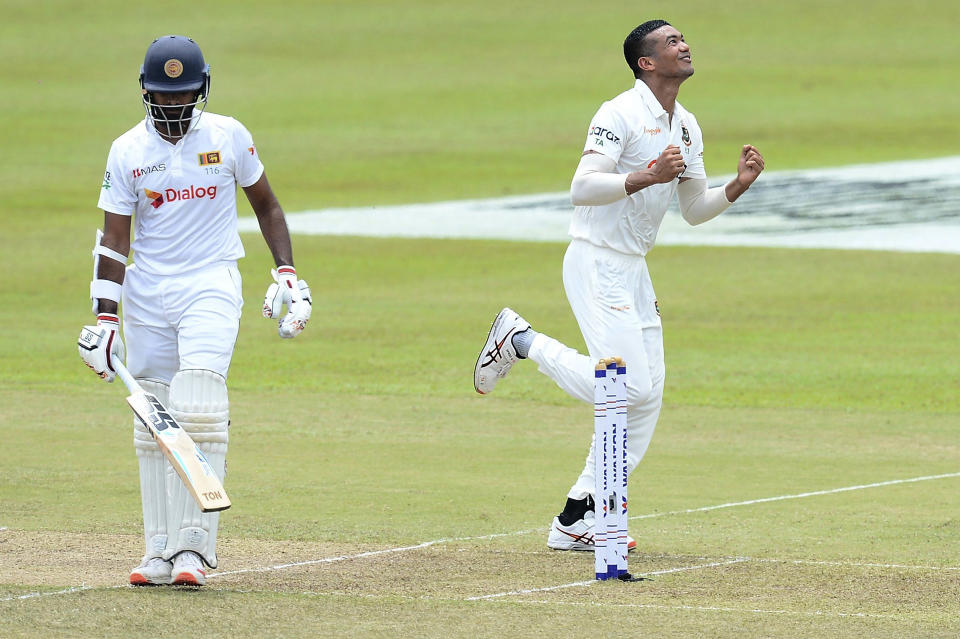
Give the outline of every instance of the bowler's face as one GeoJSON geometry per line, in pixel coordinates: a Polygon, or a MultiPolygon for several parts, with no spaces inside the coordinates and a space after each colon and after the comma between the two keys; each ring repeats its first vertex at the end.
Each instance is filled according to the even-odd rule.
{"type": "Polygon", "coordinates": [[[666,77],[674,77],[685,78],[694,74],[689,46],[685,41],[682,34],[671,25],[666,25],[650,33],[647,37],[652,40],[654,53],[651,57],[656,64],[656,74],[666,77]]]}

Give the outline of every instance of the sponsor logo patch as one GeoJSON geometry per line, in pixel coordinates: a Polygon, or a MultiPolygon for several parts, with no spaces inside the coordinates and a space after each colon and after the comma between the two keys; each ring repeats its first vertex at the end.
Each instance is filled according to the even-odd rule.
{"type": "Polygon", "coordinates": [[[588,136],[592,136],[595,138],[595,142],[598,146],[602,146],[605,140],[613,143],[619,146],[621,143],[621,139],[608,129],[598,126],[592,126],[589,131],[588,136]]]}
{"type": "Polygon", "coordinates": [[[105,171],[104,177],[104,181],[101,188],[104,190],[108,190],[112,187],[111,180],[111,175],[110,171],[105,171]]]}
{"type": "Polygon", "coordinates": [[[135,179],[154,172],[162,172],[166,170],[165,163],[160,163],[155,165],[136,168],[132,169],[132,177],[135,179]]]}
{"type": "Polygon", "coordinates": [[[687,128],[681,123],[682,135],[682,140],[686,146],[690,146],[692,142],[691,137],[687,128]]]}
{"type": "Polygon", "coordinates": [[[162,194],[153,191],[149,189],[144,188],[145,195],[150,201],[152,207],[156,209],[163,204],[164,200],[162,194]]]}
{"type": "Polygon", "coordinates": [[[661,127],[657,127],[652,129],[645,126],[644,125],[643,132],[644,134],[655,135],[659,134],[662,130],[661,127]]]}
{"type": "Polygon", "coordinates": [[[162,194],[145,188],[144,191],[153,208],[158,208],[166,202],[173,202],[204,198],[212,200],[217,196],[217,186],[208,186],[206,187],[192,185],[188,187],[180,189],[166,188],[162,194]]]}
{"type": "Polygon", "coordinates": [[[164,65],[164,71],[167,76],[171,78],[176,78],[182,75],[184,69],[181,61],[177,59],[168,59],[164,65]]]}
{"type": "Polygon", "coordinates": [[[169,188],[164,190],[164,197],[166,201],[172,202],[202,198],[215,199],[217,192],[217,185],[205,187],[192,185],[182,189],[175,189],[169,188]]]}
{"type": "Polygon", "coordinates": [[[255,155],[255,146],[251,146],[249,147],[248,148],[248,152],[249,151],[251,155],[255,155]]]}
{"type": "Polygon", "coordinates": [[[203,166],[221,164],[221,155],[220,151],[214,151],[210,152],[198,153],[199,166],[203,166]]]}

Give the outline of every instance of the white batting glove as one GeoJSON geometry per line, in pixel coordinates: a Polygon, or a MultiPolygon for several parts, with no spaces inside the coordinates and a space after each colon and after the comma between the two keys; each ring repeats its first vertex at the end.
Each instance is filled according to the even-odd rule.
{"type": "Polygon", "coordinates": [[[114,381],[116,374],[113,364],[115,357],[122,361],[125,357],[125,348],[119,334],[119,319],[116,314],[100,313],[97,318],[97,325],[83,326],[78,341],[78,349],[81,357],[86,365],[102,378],[109,383],[114,381]]]}
{"type": "Polygon", "coordinates": [[[304,280],[298,280],[295,268],[286,264],[270,271],[276,283],[271,284],[266,293],[262,310],[263,316],[267,318],[279,318],[282,312],[283,304],[287,305],[287,313],[278,322],[278,332],[281,338],[294,338],[303,331],[312,313],[312,299],[309,287],[304,280]]]}

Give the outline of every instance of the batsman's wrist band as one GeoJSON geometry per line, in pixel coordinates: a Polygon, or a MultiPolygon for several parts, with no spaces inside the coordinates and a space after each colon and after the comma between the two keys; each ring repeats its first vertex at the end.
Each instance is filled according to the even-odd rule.
{"type": "Polygon", "coordinates": [[[98,313],[97,319],[98,325],[101,323],[111,323],[119,325],[119,318],[116,314],[106,313],[98,313]]]}
{"type": "Polygon", "coordinates": [[[90,296],[92,300],[105,299],[119,303],[121,296],[122,286],[114,281],[103,279],[94,279],[90,285],[90,296]]]}

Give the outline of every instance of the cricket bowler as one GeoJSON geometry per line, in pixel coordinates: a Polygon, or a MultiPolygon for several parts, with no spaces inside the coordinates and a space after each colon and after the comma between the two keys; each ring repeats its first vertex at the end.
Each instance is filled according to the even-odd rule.
{"type": "MultiPolygon", "coordinates": [[[[529,323],[507,307],[497,315],[475,366],[474,387],[480,394],[488,394],[518,359],[529,358],[565,392],[587,403],[594,402],[594,366],[601,357],[621,357],[627,366],[627,472],[635,470],[650,444],[661,406],[665,373],[660,311],[645,260],[671,201],[677,196],[683,218],[693,226],[715,218],[748,189],[764,168],[764,158],[752,144],[741,147],[736,176],[724,186],[708,188],[704,164],[704,145],[697,119],[677,101],[680,85],[694,73],[691,50],[680,31],[661,19],[642,23],[628,35],[623,45],[624,57],[636,80],[633,87],[601,105],[589,126],[582,155],[571,184],[571,199],[575,207],[568,233],[572,239],[565,254],[562,268],[564,288],[590,354],[586,356],[531,328],[529,323]]],[[[563,511],[553,519],[546,545],[557,550],[594,550],[594,447],[592,443],[583,470],[569,491],[563,511]]],[[[637,546],[631,538],[629,548],[637,546]]]]}

